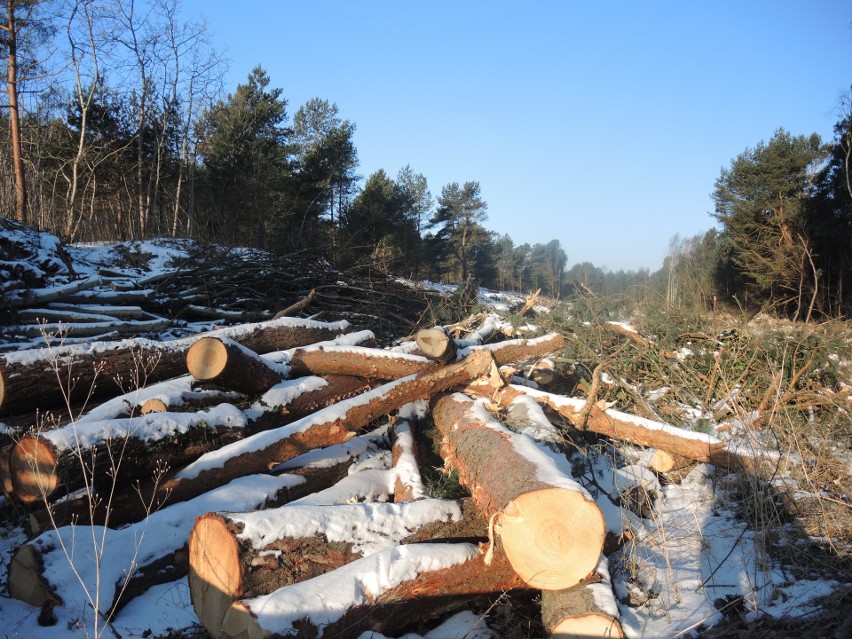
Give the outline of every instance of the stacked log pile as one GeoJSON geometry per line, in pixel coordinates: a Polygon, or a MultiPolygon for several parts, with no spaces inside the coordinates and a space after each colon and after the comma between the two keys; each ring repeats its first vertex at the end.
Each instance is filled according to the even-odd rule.
{"type": "MultiPolygon", "coordinates": [[[[370,347],[370,331],[344,333],[348,325],[283,318],[154,346],[163,355],[145,387],[121,394],[56,428],[38,427],[6,443],[7,491],[31,512],[33,538],[18,549],[9,571],[9,593],[35,606],[72,607],[85,578],[68,549],[75,532],[68,522],[90,526],[116,547],[137,545],[133,567],[112,565],[87,588],[104,590],[94,600],[105,619],[116,617],[127,602],[153,585],[187,576],[193,605],[201,623],[212,637],[356,636],[369,629],[397,635],[465,607],[490,604],[507,592],[542,592],[542,626],[554,636],[621,636],[604,553],[608,524],[592,496],[573,479],[563,457],[529,435],[505,427],[505,410],[529,398],[566,418],[575,428],[666,450],[680,458],[729,461],[715,441],[679,438],[669,430],[603,408],[508,383],[510,372],[529,369],[564,345],[558,333],[530,339],[503,339],[500,320],[491,315],[464,340],[439,326],[419,335],[420,352],[370,347]],[[470,497],[460,500],[429,499],[425,493],[417,442],[425,439],[419,423],[430,413],[444,467],[455,474],[470,497]],[[169,531],[168,538],[148,542],[144,529],[169,531]]],[[[0,405],[23,421],[31,401],[18,378],[45,379],[46,360],[36,353],[1,371],[0,405]]],[[[127,340],[105,350],[87,346],[70,347],[53,370],[104,357],[126,358],[140,343],[127,340]]]]}

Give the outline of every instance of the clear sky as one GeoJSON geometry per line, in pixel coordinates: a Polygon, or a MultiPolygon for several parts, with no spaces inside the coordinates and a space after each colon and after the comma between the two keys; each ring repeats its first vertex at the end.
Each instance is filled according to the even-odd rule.
{"type": "Polygon", "coordinates": [[[827,142],[840,115],[840,97],[852,87],[852,3],[847,0],[728,0],[667,2],[368,0],[183,0],[186,18],[203,18],[230,61],[225,87],[230,92],[260,63],[288,101],[289,116],[314,96],[337,103],[342,117],[355,123],[361,176],[383,168],[393,178],[406,163],[427,178],[434,197],[450,182],[478,181],[488,208],[487,227],[522,244],[559,239],[571,263],[586,261],[613,269],[660,268],[671,236],[690,237],[713,227],[711,191],[721,169],[747,148],[769,139],[780,126],[797,135],[818,132],[827,142]]]}

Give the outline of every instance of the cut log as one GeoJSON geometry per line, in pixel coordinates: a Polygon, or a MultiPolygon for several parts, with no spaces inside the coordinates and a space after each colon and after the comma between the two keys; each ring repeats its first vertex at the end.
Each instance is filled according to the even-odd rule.
{"type": "Polygon", "coordinates": [[[289,360],[292,376],[309,375],[347,375],[371,379],[388,380],[398,379],[426,369],[435,369],[435,364],[425,357],[356,346],[317,345],[294,350],[289,360]]]}
{"type": "Polygon", "coordinates": [[[41,606],[48,601],[71,606],[83,595],[76,576],[79,572],[92,597],[96,599],[98,583],[100,588],[99,604],[103,614],[113,614],[133,598],[154,585],[175,580],[186,574],[188,567],[186,544],[195,518],[212,510],[261,508],[269,501],[279,502],[289,497],[291,490],[303,481],[295,476],[274,477],[254,476],[240,479],[195,499],[150,513],[147,521],[117,530],[94,529],[91,534],[81,535],[74,525],[48,530],[19,548],[13,557],[8,571],[8,589],[11,596],[35,606],[41,606]],[[99,564],[99,572],[95,570],[93,555],[99,551],[92,547],[93,539],[104,550],[99,564]]]}
{"type": "Polygon", "coordinates": [[[658,449],[651,458],[650,465],[653,470],[659,473],[666,473],[682,469],[691,464],[695,463],[695,460],[658,449]]]}
{"type": "Polygon", "coordinates": [[[595,572],[582,583],[569,589],[558,591],[543,591],[541,599],[542,621],[550,636],[556,639],[623,639],[624,636],[618,619],[618,608],[613,592],[608,570],[606,557],[602,557],[595,572]]]}
{"type": "Polygon", "coordinates": [[[490,353],[498,365],[535,360],[558,351],[564,347],[564,337],[558,333],[550,333],[537,338],[508,340],[483,346],[471,346],[459,352],[461,356],[480,350],[484,350],[490,353]]]}
{"type": "Polygon", "coordinates": [[[292,316],[304,309],[311,303],[316,295],[316,289],[312,289],[306,296],[306,297],[279,311],[275,314],[274,319],[277,319],[281,317],[292,316]]]}
{"type": "Polygon", "coordinates": [[[358,377],[339,375],[330,375],[323,378],[313,376],[299,378],[291,381],[287,388],[287,392],[280,392],[282,388],[274,387],[265,394],[247,411],[250,421],[246,428],[246,436],[286,425],[309,416],[319,410],[366,392],[375,387],[375,382],[358,377]]]}
{"type": "Polygon", "coordinates": [[[0,489],[2,489],[2,493],[8,496],[13,494],[14,491],[11,479],[10,461],[10,454],[14,444],[9,443],[7,444],[0,445],[0,489]]]}
{"type": "MultiPolygon", "coordinates": [[[[192,603],[200,620],[213,637],[218,637],[224,616],[229,607],[239,599],[267,595],[279,589],[326,573],[365,556],[402,543],[421,527],[437,521],[462,522],[462,509],[457,502],[441,500],[424,500],[407,504],[350,504],[334,506],[291,506],[251,513],[208,513],[197,520],[189,536],[189,586],[192,603]]],[[[444,528],[451,535],[452,527],[444,528]]]]}
{"type": "Polygon", "coordinates": [[[434,618],[479,603],[486,606],[508,591],[526,590],[526,586],[506,563],[497,559],[488,566],[475,546],[468,544],[413,544],[379,552],[319,577],[278,590],[266,596],[234,602],[225,614],[219,636],[228,639],[262,639],[266,637],[334,637],[342,639],[355,639],[366,631],[398,634],[434,618]],[[322,601],[323,605],[307,612],[299,601],[322,601]],[[371,575],[365,588],[364,575],[371,575]]]}
{"type": "Polygon", "coordinates": [[[392,451],[392,463],[396,473],[394,484],[393,496],[396,503],[425,498],[425,493],[417,459],[416,440],[414,432],[414,417],[400,418],[396,419],[393,430],[394,440],[392,451]]]}
{"type": "Polygon", "coordinates": [[[415,340],[420,350],[425,356],[442,363],[448,363],[455,360],[457,352],[456,343],[443,327],[435,327],[428,329],[423,329],[417,332],[415,340]]]}
{"type": "Polygon", "coordinates": [[[559,470],[553,459],[529,438],[511,431],[492,418],[486,410],[462,394],[442,396],[433,405],[433,419],[442,436],[441,452],[448,465],[457,470],[462,484],[467,487],[484,516],[495,521],[495,527],[510,563],[521,578],[533,588],[557,590],[573,586],[590,573],[598,562],[603,546],[606,528],[603,516],[591,497],[582,487],[559,470]]]}
{"type": "MultiPolygon", "coordinates": [[[[165,342],[137,339],[79,345],[56,346],[0,355],[0,414],[5,415],[66,405],[66,394],[70,392],[72,401],[106,393],[125,392],[128,387],[137,387],[142,383],[153,383],[186,373],[185,355],[198,336],[165,342]]],[[[348,322],[327,323],[291,318],[282,318],[266,322],[230,327],[214,332],[218,336],[230,338],[256,352],[265,353],[301,346],[332,338],[348,328],[348,322]]]]}
{"type": "Polygon", "coordinates": [[[205,453],[242,437],[247,421],[244,414],[229,403],[195,413],[163,413],[99,422],[75,422],[54,430],[24,436],[12,449],[9,460],[11,480],[15,496],[26,504],[43,503],[84,487],[104,488],[151,476],[166,467],[181,467],[205,453]]]}
{"type": "MultiPolygon", "coordinates": [[[[45,531],[70,524],[118,527],[143,520],[150,512],[165,507],[163,494],[157,493],[158,486],[149,480],[138,482],[134,485],[121,487],[114,492],[99,493],[95,491],[92,498],[86,495],[61,501],[49,507],[33,511],[29,516],[28,526],[30,535],[35,536],[45,531]]],[[[278,499],[267,503],[267,507],[274,507],[322,492],[347,477],[353,462],[352,456],[328,454],[324,456],[316,455],[319,459],[312,462],[300,462],[300,457],[291,461],[295,462],[285,471],[287,476],[302,478],[278,499]]]]}
{"type": "Polygon", "coordinates": [[[514,399],[522,395],[528,395],[542,405],[555,411],[581,430],[585,429],[608,437],[617,441],[623,441],[640,446],[656,448],[692,460],[711,463],[734,470],[757,470],[761,459],[736,451],[730,451],[724,442],[713,436],[683,429],[594,404],[588,405],[584,399],[569,398],[516,385],[501,387],[484,381],[466,386],[465,392],[474,396],[487,397],[502,407],[508,407],[514,399]],[[582,414],[584,408],[589,408],[585,419],[582,414]]]}
{"type": "Polygon", "coordinates": [[[186,355],[186,362],[189,373],[198,380],[243,393],[247,395],[256,395],[264,392],[287,377],[289,369],[261,357],[253,351],[230,339],[208,335],[196,341],[189,349],[186,355]]]}
{"type": "Polygon", "coordinates": [[[343,442],[369,423],[410,402],[428,398],[451,387],[466,383],[493,370],[493,361],[489,353],[475,353],[464,360],[452,365],[422,372],[385,384],[345,402],[321,410],[310,416],[286,426],[256,434],[239,442],[235,442],[199,459],[182,470],[160,489],[173,500],[188,499],[245,474],[263,472],[277,464],[292,458],[310,449],[343,442]]]}

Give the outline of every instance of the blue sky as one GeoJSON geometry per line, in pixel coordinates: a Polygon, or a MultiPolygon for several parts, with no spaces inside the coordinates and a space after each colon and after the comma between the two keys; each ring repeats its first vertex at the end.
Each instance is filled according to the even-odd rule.
{"type": "Polygon", "coordinates": [[[723,166],[782,126],[795,135],[818,132],[827,142],[838,119],[841,95],[852,87],[852,4],[847,0],[667,2],[478,1],[270,0],[183,0],[185,17],[203,19],[230,61],[225,87],[230,92],[260,63],[288,101],[290,115],[311,98],[320,97],[338,104],[341,116],[355,123],[361,176],[383,169],[393,177],[406,164],[426,176],[434,197],[446,183],[476,180],[489,207],[487,227],[522,244],[559,239],[571,264],[585,260],[611,269],[660,268],[671,236],[689,237],[713,227],[711,192],[723,166]]]}

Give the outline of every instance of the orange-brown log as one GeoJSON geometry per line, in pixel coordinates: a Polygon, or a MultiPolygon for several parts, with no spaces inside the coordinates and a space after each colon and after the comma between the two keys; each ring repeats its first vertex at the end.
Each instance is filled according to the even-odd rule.
{"type": "Polygon", "coordinates": [[[306,417],[321,409],[361,394],[373,388],[378,384],[364,378],[345,375],[328,375],[324,377],[326,384],[320,388],[303,392],[285,404],[263,407],[263,412],[251,420],[246,428],[246,437],[262,431],[280,427],[306,417]]]}
{"type": "MultiPolygon", "coordinates": [[[[252,610],[253,600],[236,601],[225,613],[219,636],[225,639],[263,639],[269,637],[302,637],[355,639],[367,631],[398,634],[408,631],[425,631],[419,626],[440,617],[477,604],[486,607],[509,591],[528,591],[528,586],[517,576],[504,557],[498,552],[489,565],[482,555],[473,556],[466,561],[438,570],[425,570],[389,589],[376,594],[368,603],[355,603],[343,611],[334,610],[331,622],[327,613],[322,613],[323,622],[312,620],[310,610],[305,611],[304,618],[291,624],[286,621],[277,620],[272,616],[259,618],[252,610]]],[[[334,572],[325,576],[334,579],[334,572]]],[[[408,546],[416,552],[417,546],[408,546]]]]}
{"type": "Polygon", "coordinates": [[[575,400],[514,385],[499,387],[491,383],[483,382],[465,386],[465,392],[474,396],[487,397],[505,408],[518,396],[529,395],[540,404],[553,410],[580,429],[597,433],[618,441],[623,441],[640,446],[656,448],[678,456],[735,470],[741,469],[754,470],[759,466],[759,459],[728,450],[725,443],[710,436],[702,437],[685,430],[682,435],[670,426],[618,411],[602,408],[592,403],[585,420],[581,414],[586,402],[575,400]]]}
{"type": "Polygon", "coordinates": [[[665,473],[682,469],[691,464],[695,463],[695,460],[663,450],[657,449],[651,458],[650,465],[653,470],[659,473],[665,473]]]}
{"type": "Polygon", "coordinates": [[[173,501],[188,499],[243,475],[261,472],[314,448],[340,443],[371,422],[413,401],[428,398],[451,387],[467,383],[480,376],[488,374],[493,369],[493,360],[488,353],[474,353],[460,362],[444,367],[427,370],[381,386],[347,401],[344,405],[331,406],[301,420],[280,428],[260,433],[217,451],[216,459],[207,465],[204,459],[186,468],[160,489],[173,501]]]}
{"type": "Polygon", "coordinates": [[[549,635],[555,639],[623,639],[624,635],[618,620],[599,608],[594,595],[587,584],[582,583],[569,589],[558,591],[542,591],[541,603],[543,624],[549,635]]]}
{"type": "Polygon", "coordinates": [[[457,470],[462,484],[467,487],[484,516],[497,522],[495,527],[510,562],[520,577],[532,587],[542,589],[563,589],[574,585],[589,574],[598,562],[604,542],[606,527],[600,510],[584,489],[556,469],[554,462],[528,438],[509,430],[491,418],[485,410],[463,395],[457,393],[439,398],[433,405],[433,419],[442,436],[442,455],[449,465],[457,470]]]}
{"type": "Polygon", "coordinates": [[[256,395],[264,392],[287,377],[287,369],[261,357],[253,351],[229,339],[212,336],[200,338],[191,346],[186,355],[187,370],[195,379],[249,395],[256,395]]]}
{"type": "MultiPolygon", "coordinates": [[[[19,362],[12,356],[0,355],[0,415],[18,414],[33,409],[43,410],[54,407],[64,407],[69,392],[72,401],[124,391],[143,375],[148,384],[177,376],[185,372],[185,355],[197,337],[163,342],[135,339],[99,343],[96,347],[66,346],[39,349],[29,352],[26,362],[19,362]],[[62,384],[57,380],[69,380],[62,384]]],[[[333,338],[348,329],[348,322],[327,323],[285,317],[280,319],[219,329],[214,334],[232,339],[260,354],[297,347],[333,338]]]]}
{"type": "Polygon", "coordinates": [[[517,362],[523,362],[541,358],[560,350],[564,347],[564,337],[558,333],[550,333],[537,338],[506,340],[498,343],[481,346],[472,346],[462,352],[474,352],[478,350],[486,350],[491,354],[498,365],[502,365],[517,362]]]}
{"type": "Polygon", "coordinates": [[[9,443],[1,446],[0,449],[0,489],[2,493],[8,496],[13,495],[13,488],[11,480],[10,459],[10,454],[14,444],[9,443]]]}
{"type": "MultiPolygon", "coordinates": [[[[141,424],[156,424],[160,417],[156,414],[107,422],[125,424],[120,434],[110,434],[105,428],[98,440],[78,448],[74,443],[78,432],[73,423],[55,431],[24,436],[11,450],[9,460],[11,482],[15,496],[25,504],[40,504],[85,487],[103,489],[128,484],[136,480],[150,477],[165,467],[180,467],[196,459],[206,452],[242,438],[245,421],[230,421],[230,417],[242,414],[232,407],[229,411],[224,411],[222,419],[211,419],[212,412],[203,412],[181,415],[185,429],[176,429],[155,440],[141,424]],[[50,438],[64,428],[68,433],[66,444],[59,446],[50,438]]],[[[98,422],[79,424],[79,428],[96,426],[98,422]]]]}
{"type": "Polygon", "coordinates": [[[455,360],[457,352],[456,342],[443,327],[434,327],[433,328],[423,329],[417,332],[415,340],[421,353],[427,357],[442,363],[448,363],[455,360]]]}
{"type": "Polygon", "coordinates": [[[429,500],[406,505],[382,503],[370,504],[347,504],[318,508],[293,505],[256,513],[209,513],[198,518],[189,537],[189,585],[191,600],[201,622],[213,637],[217,637],[226,611],[236,601],[265,595],[279,589],[329,572],[364,556],[361,549],[367,540],[373,549],[427,540],[457,540],[467,535],[474,526],[478,536],[485,536],[486,525],[472,508],[462,509],[460,503],[429,500]],[[370,529],[370,520],[381,518],[386,533],[370,529]],[[257,534],[258,520],[263,532],[262,541],[251,541],[250,537],[257,534]],[[295,531],[305,531],[299,535],[287,534],[295,531]]]}
{"type": "Polygon", "coordinates": [[[398,379],[425,369],[434,369],[435,365],[428,359],[410,355],[401,354],[360,346],[342,346],[330,345],[296,349],[292,354],[289,361],[292,376],[315,375],[342,375],[355,376],[370,379],[389,380],[398,379]]]}
{"type": "Polygon", "coordinates": [[[418,462],[414,420],[399,418],[395,421],[393,430],[394,440],[392,451],[392,465],[398,471],[394,484],[394,503],[422,498],[425,494],[418,462]]]}

